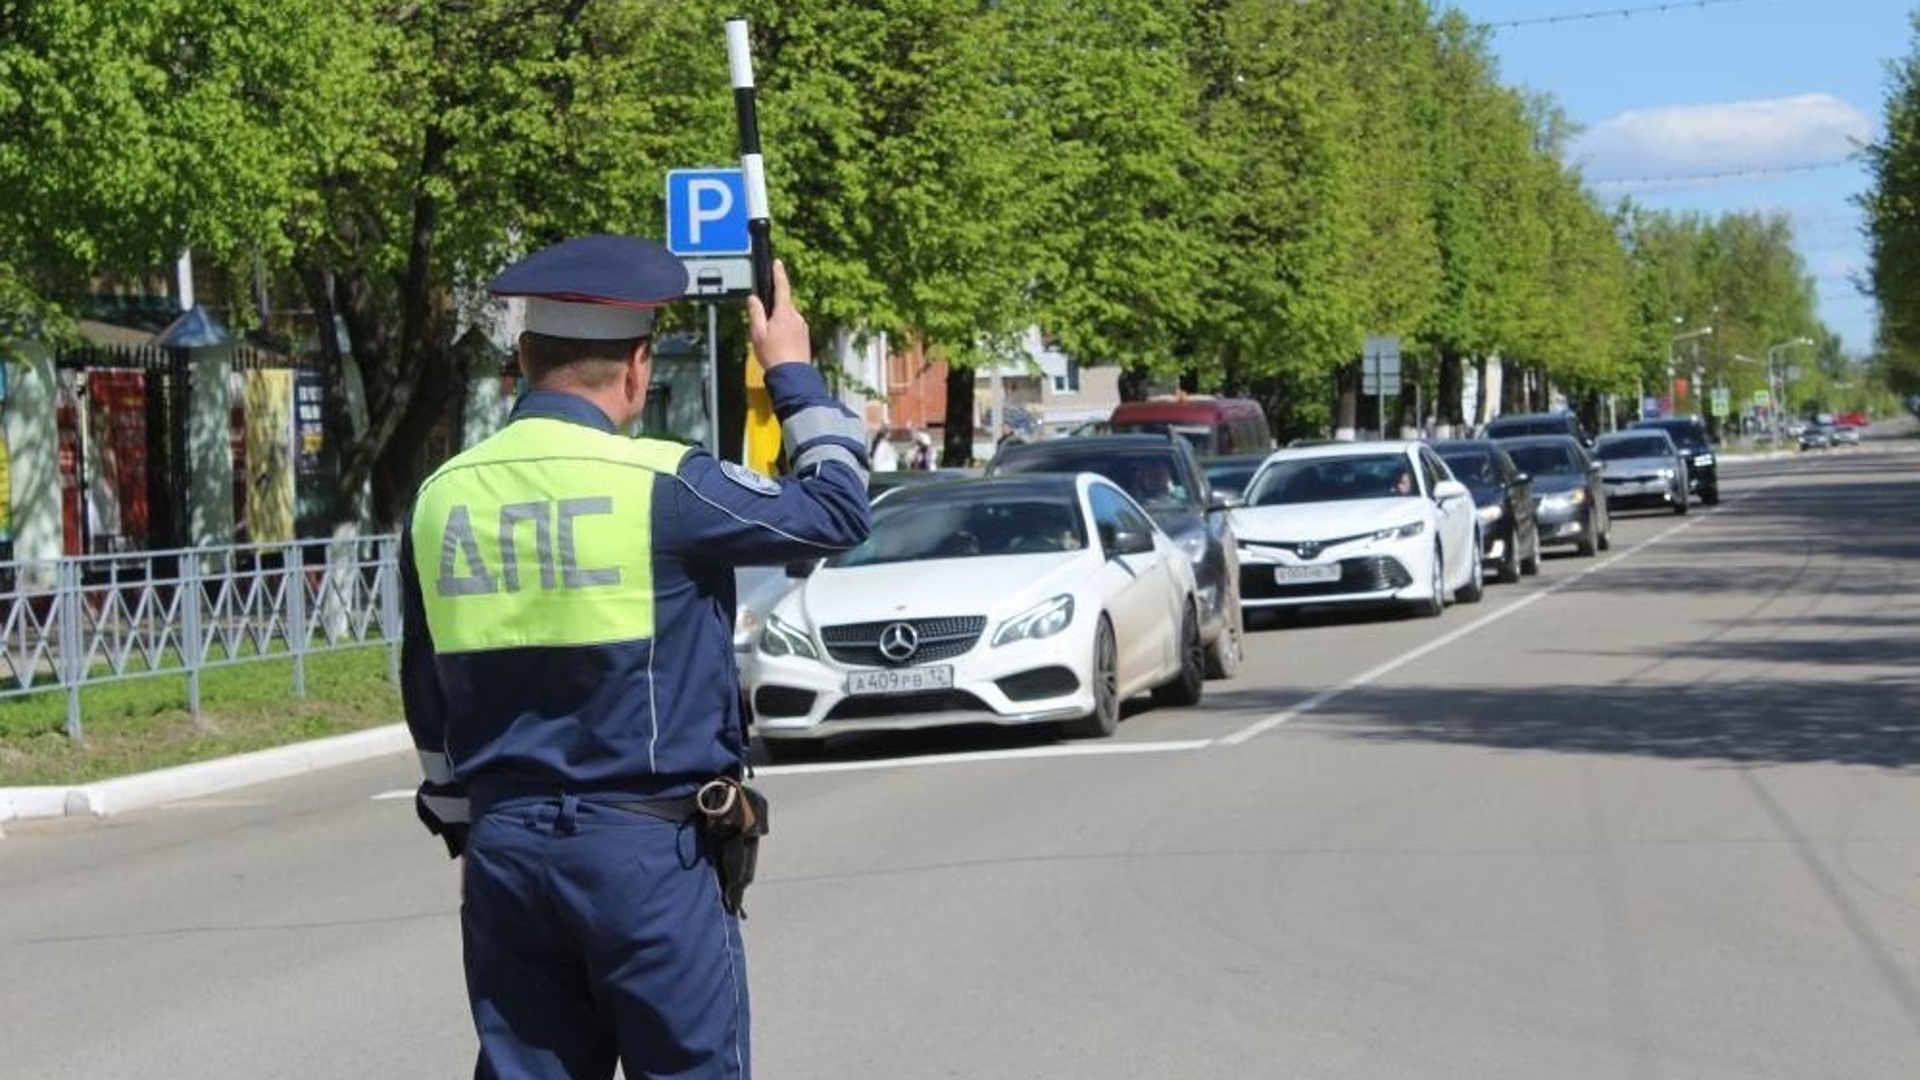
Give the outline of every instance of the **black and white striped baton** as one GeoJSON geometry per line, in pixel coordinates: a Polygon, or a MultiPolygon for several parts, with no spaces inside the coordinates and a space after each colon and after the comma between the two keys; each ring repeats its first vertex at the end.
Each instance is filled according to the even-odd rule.
{"type": "Polygon", "coordinates": [[[766,310],[771,313],[774,304],[773,261],[770,215],[758,126],[754,79],[747,20],[731,19],[726,22],[726,35],[731,82],[736,108],[740,155],[745,182],[754,293],[759,296],[766,310]]]}

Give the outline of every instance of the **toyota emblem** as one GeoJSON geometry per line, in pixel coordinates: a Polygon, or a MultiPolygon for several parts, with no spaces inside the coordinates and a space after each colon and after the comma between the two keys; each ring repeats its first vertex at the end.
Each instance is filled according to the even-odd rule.
{"type": "Polygon", "coordinates": [[[912,624],[904,622],[895,622],[882,629],[878,642],[878,649],[882,656],[895,663],[902,663],[910,659],[917,651],[919,643],[918,633],[912,624]]]}
{"type": "Polygon", "coordinates": [[[1321,549],[1321,545],[1316,542],[1305,542],[1297,545],[1296,550],[1299,557],[1306,560],[1311,560],[1317,557],[1321,549]]]}

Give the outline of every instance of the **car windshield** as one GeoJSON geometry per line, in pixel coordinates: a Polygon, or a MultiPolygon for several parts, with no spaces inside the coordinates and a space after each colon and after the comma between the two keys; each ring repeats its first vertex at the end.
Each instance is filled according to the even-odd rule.
{"type": "Polygon", "coordinates": [[[920,560],[1075,551],[1088,545],[1077,502],[1064,490],[1059,496],[992,492],[945,498],[902,498],[882,501],[874,508],[871,533],[861,545],[827,559],[826,566],[853,567],[920,560]]]}
{"type": "Polygon", "coordinates": [[[1246,462],[1238,462],[1203,464],[1203,469],[1211,486],[1216,490],[1233,493],[1243,492],[1262,462],[1258,459],[1246,462]]]}
{"type": "Polygon", "coordinates": [[[1108,450],[1089,450],[1086,454],[1062,452],[1051,449],[1047,452],[1017,456],[996,467],[995,471],[1003,473],[1066,472],[1088,471],[1101,475],[1119,485],[1150,511],[1185,508],[1193,497],[1183,482],[1173,452],[1164,449],[1118,453],[1108,450]]]}
{"type": "Polygon", "coordinates": [[[1499,482],[1499,474],[1490,452],[1483,451],[1461,451],[1443,455],[1443,459],[1458,480],[1470,486],[1481,487],[1496,486],[1499,482]]]}
{"type": "Polygon", "coordinates": [[[1256,477],[1248,498],[1249,505],[1267,506],[1396,497],[1416,497],[1419,491],[1413,480],[1410,460],[1403,454],[1388,454],[1283,460],[1272,463],[1256,477]]]}
{"type": "Polygon", "coordinates": [[[1492,421],[1487,426],[1487,434],[1505,437],[1534,434],[1558,434],[1571,432],[1568,421],[1551,417],[1492,421]]]}
{"type": "Polygon", "coordinates": [[[1508,448],[1508,453],[1518,468],[1527,473],[1538,476],[1579,474],[1582,470],[1580,461],[1570,446],[1560,445],[1528,445],[1508,448]]]}
{"type": "Polygon", "coordinates": [[[1690,424],[1674,424],[1661,423],[1657,424],[1643,424],[1635,426],[1653,430],[1661,430],[1666,432],[1676,445],[1703,444],[1707,441],[1703,433],[1690,424]]]}
{"type": "Polygon", "coordinates": [[[1117,425],[1111,425],[1113,432],[1121,434],[1173,434],[1184,438],[1193,448],[1196,455],[1207,456],[1220,452],[1215,442],[1215,431],[1208,425],[1165,421],[1143,421],[1127,421],[1117,425]]]}
{"type": "Polygon", "coordinates": [[[1663,437],[1641,437],[1607,440],[1596,448],[1596,455],[1602,461],[1671,456],[1673,451],[1668,440],[1663,437]]]}

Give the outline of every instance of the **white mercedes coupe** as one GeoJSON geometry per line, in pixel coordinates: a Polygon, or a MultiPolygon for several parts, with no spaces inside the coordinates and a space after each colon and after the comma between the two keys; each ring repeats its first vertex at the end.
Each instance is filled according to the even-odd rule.
{"type": "Polygon", "coordinates": [[[750,694],[755,730],[768,755],[776,761],[811,757],[831,735],[855,731],[904,730],[959,724],[1059,724],[1070,736],[1099,737],[1114,733],[1123,700],[1150,689],[1157,704],[1193,705],[1201,699],[1205,668],[1190,560],[1122,489],[1097,475],[1036,474],[913,486],[875,503],[871,536],[859,547],[826,559],[767,613],[755,644],[750,694]]]}
{"type": "Polygon", "coordinates": [[[1328,444],[1279,450],[1268,457],[1248,484],[1244,506],[1231,511],[1233,533],[1238,537],[1243,606],[1250,611],[1326,605],[1365,604],[1408,604],[1423,614],[1438,615],[1451,601],[1477,602],[1483,594],[1479,517],[1470,493],[1429,446],[1418,442],[1386,441],[1328,444]]]}

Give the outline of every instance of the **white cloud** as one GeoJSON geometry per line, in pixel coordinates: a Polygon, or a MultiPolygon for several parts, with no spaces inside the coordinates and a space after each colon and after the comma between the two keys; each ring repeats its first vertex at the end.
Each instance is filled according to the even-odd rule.
{"type": "Polygon", "coordinates": [[[1807,94],[1792,97],[1634,110],[1618,114],[1590,128],[1575,141],[1572,156],[1592,181],[1685,176],[1814,166],[1845,161],[1857,148],[1857,143],[1871,138],[1872,124],[1867,115],[1846,101],[1829,94],[1807,94]]]}

